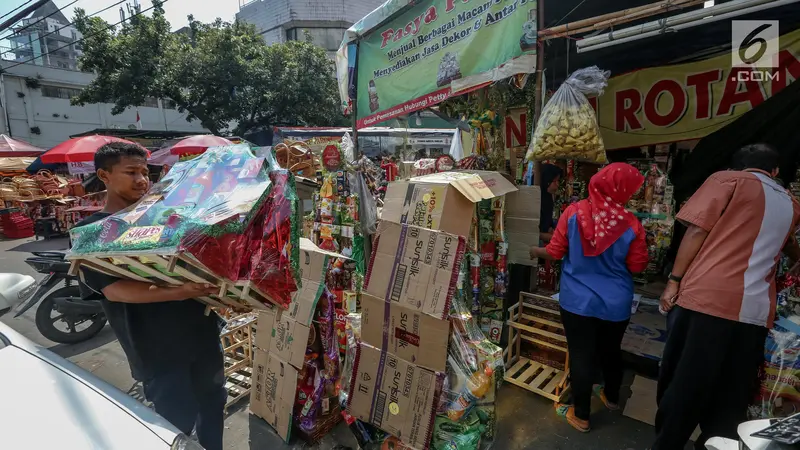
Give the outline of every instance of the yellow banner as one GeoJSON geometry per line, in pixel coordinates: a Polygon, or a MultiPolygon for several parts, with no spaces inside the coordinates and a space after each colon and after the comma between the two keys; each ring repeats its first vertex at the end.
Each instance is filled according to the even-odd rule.
{"type": "Polygon", "coordinates": [[[780,51],[769,71],[755,71],[749,68],[731,67],[731,54],[726,54],[698,62],[645,69],[611,78],[604,94],[591,100],[597,112],[606,149],[627,148],[701,138],[723,127],[758,105],[800,77],[800,30],[781,36],[779,41],[780,51]]]}

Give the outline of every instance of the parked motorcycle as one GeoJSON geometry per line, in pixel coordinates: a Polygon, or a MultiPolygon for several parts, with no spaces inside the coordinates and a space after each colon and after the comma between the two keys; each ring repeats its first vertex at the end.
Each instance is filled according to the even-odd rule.
{"type": "Polygon", "coordinates": [[[38,330],[46,338],[57,343],[72,344],[87,340],[98,334],[107,322],[100,300],[82,300],[77,277],[69,274],[70,262],[65,259],[65,254],[60,252],[33,252],[34,256],[26,259],[26,263],[38,272],[46,275],[36,286],[35,293],[17,307],[15,317],[19,317],[39,302],[35,317],[35,322],[38,330]]]}
{"type": "Polygon", "coordinates": [[[10,311],[16,305],[25,301],[33,295],[36,289],[36,282],[33,277],[26,275],[10,273],[0,273],[0,316],[2,316],[10,311]]]}

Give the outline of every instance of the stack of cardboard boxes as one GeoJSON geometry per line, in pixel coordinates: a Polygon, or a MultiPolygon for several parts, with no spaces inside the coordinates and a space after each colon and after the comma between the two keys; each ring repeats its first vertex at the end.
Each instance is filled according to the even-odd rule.
{"type": "Polygon", "coordinates": [[[434,423],[447,372],[448,348],[451,331],[449,318],[470,231],[476,202],[497,197],[517,189],[497,172],[476,172],[472,173],[440,173],[391,184],[387,192],[381,223],[374,241],[362,299],[361,342],[356,352],[347,405],[348,413],[356,418],[374,425],[394,435],[410,448],[425,449],[429,447],[434,429],[434,423]]]}
{"type": "MultiPolygon", "coordinates": [[[[254,342],[251,400],[251,412],[267,421],[284,440],[288,441],[291,433],[294,414],[298,401],[316,401],[308,398],[298,386],[303,380],[299,379],[303,373],[308,348],[312,348],[328,335],[330,341],[322,347],[334,347],[334,353],[338,355],[338,343],[331,322],[325,324],[326,330],[320,330],[318,313],[325,291],[325,279],[333,258],[347,259],[340,255],[322,250],[306,239],[300,239],[300,266],[302,278],[302,288],[295,293],[287,310],[276,309],[259,313],[254,342]]],[[[340,415],[335,391],[327,390],[318,404],[322,406],[314,419],[318,424],[329,417],[337,421],[340,415]]],[[[320,368],[316,375],[311,375],[314,385],[318,387],[322,381],[318,374],[324,369],[320,368]]],[[[335,375],[338,376],[338,360],[325,362],[335,366],[335,375]]]]}

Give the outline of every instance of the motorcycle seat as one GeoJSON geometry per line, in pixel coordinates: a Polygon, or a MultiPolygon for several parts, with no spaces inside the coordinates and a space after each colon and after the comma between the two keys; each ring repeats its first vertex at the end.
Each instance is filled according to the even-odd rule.
{"type": "Polygon", "coordinates": [[[32,252],[33,255],[44,258],[51,258],[55,259],[64,260],[65,258],[65,253],[63,252],[50,251],[46,251],[44,252],[32,252]]]}

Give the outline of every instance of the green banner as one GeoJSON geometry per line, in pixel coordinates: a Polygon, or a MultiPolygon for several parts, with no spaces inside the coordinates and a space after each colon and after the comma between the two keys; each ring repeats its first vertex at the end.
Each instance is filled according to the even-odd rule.
{"type": "Polygon", "coordinates": [[[392,118],[429,107],[455,94],[483,84],[521,73],[529,73],[535,69],[537,28],[536,19],[536,0],[435,0],[415,5],[399,16],[367,34],[359,43],[357,60],[358,84],[357,103],[357,128],[367,127],[392,118]]]}

